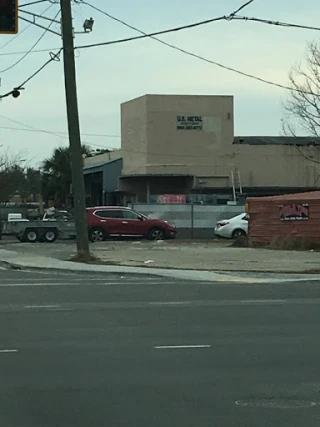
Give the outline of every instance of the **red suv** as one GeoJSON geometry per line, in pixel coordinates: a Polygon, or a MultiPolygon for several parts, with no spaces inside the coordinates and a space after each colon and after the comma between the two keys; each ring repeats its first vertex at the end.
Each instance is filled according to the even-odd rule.
{"type": "Polygon", "coordinates": [[[175,225],[167,221],[156,219],[151,219],[144,215],[124,207],[109,207],[101,207],[87,208],[87,213],[89,237],[92,242],[102,241],[106,240],[109,236],[146,237],[152,240],[162,240],[168,238],[172,238],[176,237],[177,231],[175,225]]]}

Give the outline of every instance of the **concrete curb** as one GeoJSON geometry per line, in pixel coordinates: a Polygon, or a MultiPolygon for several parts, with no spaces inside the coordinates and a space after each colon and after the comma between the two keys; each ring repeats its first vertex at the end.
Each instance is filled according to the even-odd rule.
{"type": "MultiPolygon", "coordinates": [[[[16,270],[25,270],[55,272],[62,272],[79,273],[83,272],[95,274],[104,273],[124,275],[126,274],[152,276],[168,278],[182,279],[195,281],[218,282],[231,283],[229,282],[244,283],[263,283],[270,282],[270,280],[239,277],[234,276],[220,275],[216,273],[208,271],[182,270],[170,270],[162,269],[140,268],[120,266],[121,267],[111,266],[102,266],[91,264],[80,264],[80,268],[68,268],[65,266],[60,265],[56,267],[48,266],[36,266],[23,262],[16,262],[0,261],[0,264],[5,267],[16,270]]],[[[71,262],[61,261],[69,264],[71,262]]]]}
{"type": "Polygon", "coordinates": [[[45,271],[78,273],[82,272],[91,273],[129,274],[154,276],[198,281],[217,282],[258,283],[264,283],[271,280],[255,278],[247,278],[217,273],[210,271],[182,270],[162,269],[158,268],[118,266],[112,265],[110,266],[104,265],[76,263],[69,261],[65,261],[44,257],[37,257],[23,256],[16,252],[4,250],[0,250],[0,262],[5,268],[40,271],[47,270],[45,271]]]}
{"type": "MultiPolygon", "coordinates": [[[[24,270],[62,272],[79,273],[83,272],[95,274],[97,273],[143,275],[172,278],[197,281],[232,283],[248,283],[255,284],[288,282],[301,281],[320,281],[320,275],[310,274],[298,274],[286,275],[285,279],[281,273],[275,274],[265,273],[263,277],[243,277],[240,272],[216,272],[200,270],[187,270],[141,267],[132,267],[126,266],[90,264],[77,263],[69,261],[63,261],[56,259],[40,256],[36,257],[24,256],[16,252],[4,250],[0,250],[0,264],[6,268],[24,270]]],[[[252,271],[252,275],[257,274],[252,271]]]]}

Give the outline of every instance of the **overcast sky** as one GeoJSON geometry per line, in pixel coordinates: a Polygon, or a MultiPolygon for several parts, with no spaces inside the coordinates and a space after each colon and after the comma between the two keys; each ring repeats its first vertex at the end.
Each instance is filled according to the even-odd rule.
{"type": "MultiPolygon", "coordinates": [[[[273,87],[220,68],[167,47],[154,40],[146,39],[132,42],[77,51],[77,71],[82,140],[96,148],[118,148],[120,144],[120,103],[147,93],[168,94],[188,94],[233,95],[235,99],[235,135],[279,135],[281,129],[282,103],[288,94],[286,90],[273,87]],[[93,136],[84,134],[101,134],[114,136],[93,136]]],[[[300,30],[242,21],[221,21],[200,27],[162,36],[163,40],[196,54],[225,65],[284,85],[288,84],[288,71],[294,62],[303,58],[307,41],[318,38],[317,31],[300,30]]],[[[50,155],[55,147],[67,144],[64,86],[62,61],[52,63],[28,84],[18,99],[6,98],[1,102],[0,117],[0,145],[14,153],[21,151],[35,165],[50,155]],[[29,126],[53,132],[62,132],[61,136],[19,130],[29,126]]],[[[229,14],[244,3],[240,0],[134,0],[118,0],[112,3],[101,0],[87,0],[94,5],[144,31],[151,32],[229,14]]],[[[8,53],[27,51],[41,35],[43,30],[32,25],[22,32],[28,24],[20,20],[20,33],[17,37],[1,35],[0,60],[1,94],[20,84],[49,58],[49,52],[32,53],[12,69],[2,72],[16,62],[22,55],[4,55],[8,53]]],[[[246,16],[319,26],[320,0],[256,0],[240,13],[246,16]]],[[[80,45],[134,36],[138,34],[85,5],[73,6],[75,29],[81,32],[83,19],[93,17],[95,21],[93,34],[76,34],[76,45],[80,45]]],[[[48,32],[35,49],[58,48],[62,45],[60,37],[48,32]]],[[[48,1],[25,9],[41,14],[49,5],[48,1]]],[[[53,18],[59,10],[55,3],[45,15],[53,18]]],[[[54,24],[51,28],[59,31],[59,24],[54,24]]],[[[28,0],[20,0],[21,5],[28,0]]]]}

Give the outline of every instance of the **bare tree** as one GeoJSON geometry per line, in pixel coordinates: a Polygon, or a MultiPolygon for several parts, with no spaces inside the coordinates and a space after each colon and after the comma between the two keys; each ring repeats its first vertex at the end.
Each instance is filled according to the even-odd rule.
{"type": "Polygon", "coordinates": [[[17,193],[21,193],[24,195],[25,191],[25,187],[26,179],[25,175],[24,170],[21,165],[27,160],[22,158],[22,153],[13,154],[8,151],[0,151],[0,202],[4,202],[8,201],[9,197],[17,193]]]}
{"type": "Polygon", "coordinates": [[[283,133],[287,136],[296,137],[294,145],[301,155],[308,160],[315,163],[320,163],[320,44],[316,41],[308,43],[305,60],[294,65],[290,71],[289,76],[291,91],[290,96],[284,105],[285,112],[285,116],[282,122],[283,133]],[[309,140],[298,140],[298,134],[309,136],[309,140]]]}

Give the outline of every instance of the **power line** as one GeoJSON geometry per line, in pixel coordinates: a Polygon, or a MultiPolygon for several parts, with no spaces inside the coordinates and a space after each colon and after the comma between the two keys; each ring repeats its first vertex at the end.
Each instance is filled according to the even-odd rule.
{"type": "Polygon", "coordinates": [[[35,1],[23,4],[19,6],[20,8],[30,6],[35,4],[47,2],[49,0],[35,0],[35,1]]]}
{"type": "MultiPolygon", "coordinates": [[[[8,40],[8,41],[1,46],[0,45],[0,50],[1,50],[7,46],[11,43],[22,34],[32,25],[31,23],[29,24],[16,35],[8,40]]],[[[52,6],[51,4],[50,7],[52,6]]]]}
{"type": "Polygon", "coordinates": [[[30,81],[37,75],[49,64],[53,61],[60,61],[60,56],[62,49],[62,47],[57,54],[55,54],[52,52],[50,52],[50,59],[45,63],[21,84],[17,89],[20,89],[26,84],[30,81]]]}
{"type": "Polygon", "coordinates": [[[233,18],[236,20],[252,21],[265,24],[282,27],[289,28],[304,29],[309,30],[320,31],[320,27],[317,27],[304,25],[292,23],[287,23],[283,22],[264,19],[256,18],[254,17],[236,16],[233,18]]]}
{"type": "MultiPolygon", "coordinates": [[[[59,49],[59,47],[55,47],[51,48],[39,49],[33,50],[29,53],[31,54],[40,53],[51,52],[51,51],[59,49]]],[[[0,53],[0,56],[8,56],[21,55],[26,53],[29,51],[16,51],[18,52],[14,52],[0,53]]]]}
{"type": "MultiPolygon", "coordinates": [[[[154,33],[156,35],[167,34],[173,32],[177,32],[182,30],[189,29],[205,25],[211,23],[224,20],[228,20],[228,17],[224,16],[219,16],[221,17],[213,18],[209,19],[182,26],[176,27],[170,29],[164,30],[154,33]]],[[[91,5],[92,4],[85,2],[81,3],[84,4],[103,14],[116,21],[124,25],[133,30],[141,32],[144,36],[152,38],[154,34],[148,34],[139,30],[138,29],[111,15],[95,6],[91,5]]],[[[96,46],[103,45],[103,41],[100,45],[100,43],[89,45],[85,45],[77,48],[82,48],[92,46],[96,46]]]]}
{"type": "MultiPolygon", "coordinates": [[[[196,158],[206,158],[209,157],[204,155],[200,156],[181,154],[172,154],[168,155],[168,153],[155,152],[136,150],[124,149],[93,143],[89,141],[82,141],[82,143],[92,146],[116,151],[120,151],[124,152],[142,154],[153,154],[163,156],[177,157],[196,158]]],[[[14,120],[0,114],[0,117],[9,121],[13,123],[22,125],[30,129],[18,129],[24,131],[36,132],[50,134],[50,135],[65,139],[68,139],[68,137],[60,134],[65,134],[62,132],[55,132],[42,129],[26,124],[16,120],[14,120]]],[[[108,135],[98,134],[87,134],[83,133],[82,136],[100,136],[121,137],[119,136],[108,135]]],[[[0,128],[18,130],[17,128],[13,128],[2,126],[0,128]]]]}
{"type": "Polygon", "coordinates": [[[229,15],[233,17],[236,15],[242,10],[252,3],[253,3],[254,0],[250,0],[248,1],[244,4],[242,5],[236,10],[229,15]]]}
{"type": "MultiPolygon", "coordinates": [[[[119,39],[111,41],[98,43],[76,47],[82,49],[86,48],[102,46],[127,42],[148,37],[152,37],[157,35],[168,34],[172,32],[176,32],[197,27],[218,21],[224,20],[228,20],[232,19],[232,14],[228,16],[223,16],[216,18],[212,18],[207,20],[199,21],[194,23],[168,29],[149,34],[143,33],[144,36],[127,38],[123,39],[119,39]]],[[[111,18],[117,20],[118,22],[128,26],[126,23],[110,15],[98,8],[90,4],[85,2],[81,2],[81,4],[85,4],[100,12],[105,14],[111,18]]],[[[59,48],[52,48],[48,49],[35,50],[31,53],[36,53],[47,52],[59,48]]],[[[0,54],[1,56],[21,54],[27,53],[24,51],[22,52],[16,52],[6,53],[0,54]]],[[[139,31],[139,30],[133,27],[129,26],[132,29],[139,31]]],[[[248,4],[252,2],[254,0],[251,0],[248,4]]]]}
{"type": "MultiPolygon", "coordinates": [[[[123,43],[145,38],[152,38],[165,45],[182,53],[227,70],[238,74],[261,82],[270,85],[284,89],[302,92],[306,94],[311,94],[308,92],[299,90],[274,82],[256,76],[222,64],[185,50],[176,46],[156,38],[155,36],[181,30],[190,28],[201,25],[210,21],[213,22],[217,20],[224,19],[231,20],[235,19],[234,13],[226,17],[215,18],[211,20],[204,21],[180,27],[172,28],[170,29],[148,34],[128,24],[92,5],[84,1],[83,3],[97,10],[110,18],[115,20],[132,29],[141,33],[142,35],[140,36],[122,39],[80,46],[76,46],[75,49],[83,49],[109,45],[123,43]]],[[[41,71],[52,59],[51,59],[25,82],[18,87],[20,88],[28,81],[41,71]]],[[[29,52],[19,52],[22,53],[50,52],[52,55],[51,49],[43,49],[29,52]]],[[[0,99],[11,94],[12,94],[12,91],[7,94],[0,96],[0,99]]],[[[61,52],[60,48],[57,58],[61,52]]],[[[250,2],[243,5],[243,7],[250,3],[250,2]]],[[[8,55],[0,53],[0,55],[8,55]]],[[[19,54],[17,53],[9,53],[12,54],[19,54]]]]}
{"type": "Polygon", "coordinates": [[[83,49],[110,45],[115,44],[123,43],[149,37],[150,38],[155,38],[155,36],[167,34],[197,27],[205,25],[211,23],[224,20],[228,20],[233,19],[231,15],[227,16],[221,16],[219,17],[197,22],[190,24],[159,31],[148,34],[127,23],[92,5],[86,2],[81,2],[84,4],[92,8],[97,11],[129,28],[139,32],[143,35],[141,36],[133,37],[104,42],[89,44],[85,45],[77,46],[77,49],[83,49]]]}
{"type": "MultiPolygon", "coordinates": [[[[260,82],[276,87],[292,91],[296,91],[301,92],[301,90],[297,89],[259,77],[255,75],[241,71],[232,67],[227,66],[216,61],[211,60],[202,56],[191,52],[170,43],[164,41],[154,36],[154,34],[163,34],[163,32],[154,33],[150,35],[139,29],[130,25],[125,22],[94,6],[84,1],[83,3],[100,12],[106,16],[142,34],[142,36],[138,36],[139,39],[147,37],[151,38],[164,45],[187,55],[211,64],[223,69],[227,70],[242,76],[253,79],[260,82]]],[[[88,47],[93,47],[93,45],[88,45],[86,46],[78,46],[77,49],[82,49],[88,47]]],[[[233,12],[229,17],[230,21],[236,18],[233,12]]],[[[250,2],[242,6],[244,7],[252,2],[250,2]]],[[[304,92],[302,93],[312,94],[308,92],[304,92]]],[[[115,43],[109,42],[110,45],[115,43]]],[[[130,40],[136,39],[135,37],[130,40]]],[[[224,17],[223,19],[229,19],[224,17]]]]}
{"type": "MultiPolygon", "coordinates": [[[[160,31],[147,34],[140,36],[114,40],[86,45],[76,47],[76,49],[81,49],[105,46],[133,41],[155,36],[167,34],[203,25],[210,22],[214,22],[214,20],[208,20],[206,21],[202,21],[192,24],[160,31]]],[[[320,27],[315,27],[290,23],[260,19],[261,18],[254,18],[237,16],[233,16],[232,19],[228,19],[228,17],[223,17],[223,19],[228,21],[235,20],[241,20],[254,21],[271,25],[284,27],[287,28],[295,28],[300,29],[315,30],[320,31],[320,27]]],[[[59,49],[59,47],[53,47],[51,48],[32,50],[31,54],[41,53],[48,52],[59,49]]],[[[13,52],[0,53],[0,56],[8,56],[21,55],[26,53],[29,51],[19,51],[13,52]]],[[[114,17],[109,16],[112,19],[114,19],[121,23],[121,21],[114,17]]],[[[93,7],[93,6],[83,2],[82,4],[86,4],[89,6],[93,7]]]]}
{"type": "MultiPolygon", "coordinates": [[[[25,28],[20,31],[19,32],[18,34],[11,38],[5,43],[1,46],[0,45],[0,50],[6,47],[7,46],[22,34],[29,28],[33,25],[33,23],[29,23],[25,28]]],[[[53,5],[52,3],[38,16],[41,16],[45,14],[53,5]]],[[[46,1],[48,0],[44,0],[46,1]]],[[[24,53],[26,53],[25,51],[24,53]]]]}
{"type": "MultiPolygon", "coordinates": [[[[10,66],[2,70],[0,70],[0,74],[2,74],[5,72],[10,70],[23,61],[30,53],[40,42],[46,34],[54,22],[55,21],[51,21],[47,28],[45,29],[41,35],[26,53],[17,61],[10,66]]],[[[55,20],[60,13],[60,10],[59,10],[53,19],[55,20]]]]}
{"type": "MultiPolygon", "coordinates": [[[[16,131],[32,132],[39,133],[46,133],[51,134],[55,136],[59,136],[64,137],[67,135],[67,132],[56,131],[52,131],[43,129],[29,129],[21,128],[6,126],[0,126],[1,129],[4,129],[16,131]]],[[[120,138],[120,136],[119,135],[99,134],[85,133],[81,133],[82,136],[96,137],[113,138],[120,138]]],[[[28,126],[24,124],[23,124],[23,126],[28,126]]],[[[0,116],[0,118],[3,117],[5,116],[0,116]]],[[[20,122],[15,122],[18,123],[20,122]]]]}
{"type": "Polygon", "coordinates": [[[26,124],[16,120],[14,120],[3,115],[0,115],[0,117],[13,123],[27,127],[29,129],[23,129],[21,130],[32,132],[37,132],[44,133],[59,137],[60,138],[68,138],[63,136],[57,132],[49,131],[39,128],[26,124]]]}
{"type": "Polygon", "coordinates": [[[61,47],[58,53],[56,53],[50,52],[50,59],[47,61],[30,76],[23,82],[18,86],[14,88],[10,91],[2,95],[0,95],[0,100],[11,95],[15,97],[19,96],[19,90],[20,90],[24,89],[24,85],[28,83],[30,81],[52,62],[55,61],[60,61],[60,56],[62,49],[61,47]]]}

